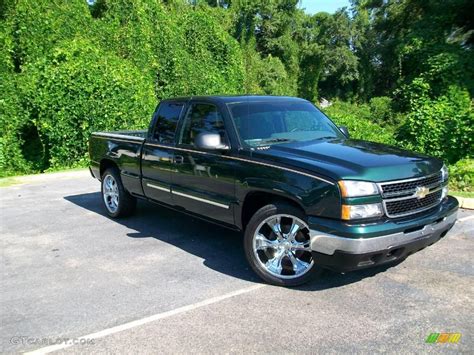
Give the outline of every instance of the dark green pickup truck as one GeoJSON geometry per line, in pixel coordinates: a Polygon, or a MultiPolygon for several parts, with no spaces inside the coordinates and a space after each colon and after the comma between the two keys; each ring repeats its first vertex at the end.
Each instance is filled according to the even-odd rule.
{"type": "Polygon", "coordinates": [[[107,212],[112,218],[133,214],[137,198],[149,200],[230,228],[244,231],[244,247],[248,261],[257,274],[269,283],[288,286],[298,285],[319,274],[324,267],[343,272],[401,260],[444,237],[456,221],[458,206],[457,200],[447,195],[448,171],[440,160],[379,144],[350,139],[346,128],[337,128],[333,122],[308,101],[289,97],[245,96],[213,96],[176,98],[162,101],[157,108],[147,131],[93,133],[90,139],[91,174],[102,182],[102,197],[107,212]]]}

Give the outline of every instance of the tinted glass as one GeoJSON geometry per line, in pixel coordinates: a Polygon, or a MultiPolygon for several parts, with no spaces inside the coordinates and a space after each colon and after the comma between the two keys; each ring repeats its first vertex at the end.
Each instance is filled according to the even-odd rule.
{"type": "Polygon", "coordinates": [[[187,114],[183,125],[180,143],[185,144],[194,145],[194,140],[199,133],[218,133],[221,137],[221,142],[226,142],[225,133],[224,121],[216,106],[208,104],[193,104],[187,114]]]}
{"type": "Polygon", "coordinates": [[[242,140],[249,145],[254,146],[281,143],[292,141],[304,141],[320,139],[342,138],[344,137],[337,127],[322,113],[318,109],[308,102],[296,102],[292,101],[284,102],[274,102],[276,103],[260,102],[252,102],[238,103],[229,105],[234,120],[239,134],[242,140]]]}
{"type": "Polygon", "coordinates": [[[158,114],[157,121],[154,133],[154,138],[161,143],[173,143],[174,141],[176,128],[179,117],[183,108],[183,103],[162,103],[159,108],[158,114]]]}

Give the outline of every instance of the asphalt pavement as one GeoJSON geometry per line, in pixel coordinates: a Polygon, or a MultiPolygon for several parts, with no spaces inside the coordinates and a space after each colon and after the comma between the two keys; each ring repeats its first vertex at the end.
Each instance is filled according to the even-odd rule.
{"type": "Polygon", "coordinates": [[[87,170],[64,173],[49,174],[23,180],[22,184],[0,188],[1,281],[0,302],[0,352],[7,353],[34,351],[68,353],[295,353],[426,353],[435,352],[474,353],[474,267],[474,211],[460,210],[458,223],[443,240],[411,256],[401,264],[345,274],[326,272],[323,278],[299,288],[288,289],[264,285],[248,267],[244,256],[240,234],[146,202],[139,202],[136,216],[121,220],[107,218],[101,203],[99,182],[91,178],[87,170]],[[425,342],[430,333],[461,333],[461,340],[456,344],[425,342]]]}

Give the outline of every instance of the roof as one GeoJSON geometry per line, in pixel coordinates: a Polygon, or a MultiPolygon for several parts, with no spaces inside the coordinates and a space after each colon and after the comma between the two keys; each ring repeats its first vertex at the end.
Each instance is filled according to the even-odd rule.
{"type": "Polygon", "coordinates": [[[307,100],[295,97],[285,96],[254,95],[213,95],[209,96],[193,96],[170,98],[161,101],[186,101],[190,99],[207,101],[210,102],[232,103],[245,102],[272,102],[285,100],[286,101],[294,101],[307,102],[307,100]]]}

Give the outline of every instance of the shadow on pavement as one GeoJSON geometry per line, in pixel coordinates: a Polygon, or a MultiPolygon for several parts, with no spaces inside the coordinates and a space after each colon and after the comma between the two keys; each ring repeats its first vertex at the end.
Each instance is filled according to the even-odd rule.
{"type": "Polygon", "coordinates": [[[328,270],[326,270],[322,277],[319,279],[304,285],[295,288],[296,290],[307,291],[318,291],[331,288],[338,287],[358,282],[364,279],[372,277],[389,269],[401,263],[401,261],[397,261],[397,262],[389,264],[361,270],[350,272],[344,274],[338,273],[328,270]]]}
{"type": "MultiPolygon", "coordinates": [[[[204,265],[218,272],[248,281],[261,282],[249,267],[245,258],[242,240],[242,233],[230,230],[201,220],[182,213],[145,201],[138,200],[136,215],[126,218],[112,220],[134,231],[125,235],[131,238],[153,238],[172,245],[203,259],[204,265]]],[[[319,279],[294,289],[305,291],[317,291],[350,284],[384,271],[394,265],[390,265],[344,274],[340,274],[328,271],[319,279]]],[[[63,197],[68,201],[87,210],[109,218],[105,212],[99,192],[63,197]]]]}

